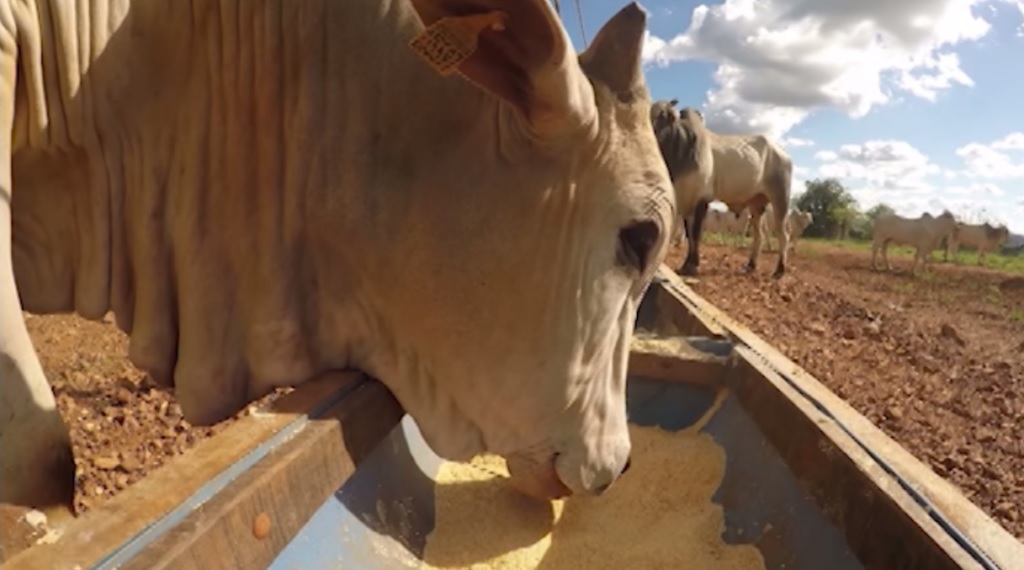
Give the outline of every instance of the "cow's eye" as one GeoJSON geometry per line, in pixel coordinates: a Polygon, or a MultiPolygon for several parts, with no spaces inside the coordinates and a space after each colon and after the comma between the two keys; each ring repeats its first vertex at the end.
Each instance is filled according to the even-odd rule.
{"type": "Polygon", "coordinates": [[[619,230],[617,260],[620,265],[631,268],[640,273],[645,272],[651,260],[651,255],[658,242],[660,230],[658,224],[650,220],[642,220],[634,222],[619,230]]]}

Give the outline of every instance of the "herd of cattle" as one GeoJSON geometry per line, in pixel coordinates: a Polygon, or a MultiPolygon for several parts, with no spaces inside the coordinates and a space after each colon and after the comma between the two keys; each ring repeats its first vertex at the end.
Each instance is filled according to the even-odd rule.
{"type": "MultiPolygon", "coordinates": [[[[779,260],[774,276],[781,277],[785,270],[788,256],[796,241],[813,221],[812,213],[790,208],[792,161],[779,146],[762,135],[732,136],[718,134],[705,127],[701,111],[688,107],[677,109],[678,99],[653,102],[651,110],[651,121],[676,194],[677,212],[683,223],[688,249],[687,257],[678,271],[685,275],[696,275],[699,262],[699,245],[703,231],[752,237],[750,256],[746,269],[753,271],[764,239],[769,247],[772,235],[778,242],[779,260]],[[711,201],[721,201],[728,209],[724,211],[708,208],[711,201]]],[[[916,218],[909,218],[892,213],[880,215],[872,223],[872,268],[876,269],[879,252],[887,269],[892,270],[887,254],[889,245],[905,245],[915,250],[911,273],[915,273],[919,262],[927,262],[932,252],[945,242],[947,260],[963,244],[974,248],[979,252],[978,263],[982,264],[986,255],[1007,242],[1010,234],[1006,226],[959,223],[949,211],[936,216],[926,213],[916,218]]],[[[680,245],[685,235],[676,227],[673,236],[673,244],[680,245]]]]}
{"type": "MultiPolygon", "coordinates": [[[[873,253],[872,268],[878,268],[877,256],[880,252],[887,269],[892,269],[887,257],[887,245],[906,245],[915,249],[915,257],[911,272],[915,272],[918,261],[930,262],[930,253],[938,249],[943,251],[944,260],[955,259],[961,246],[971,247],[978,253],[977,264],[983,265],[987,254],[997,251],[1008,242],[1011,233],[1005,226],[986,223],[974,224],[956,221],[949,223],[952,216],[948,211],[936,217],[926,213],[917,218],[909,218],[891,214],[879,216],[873,224],[873,253]]],[[[709,208],[704,224],[705,231],[722,235],[746,237],[751,234],[749,211],[744,210],[737,214],[709,208]]],[[[793,209],[786,215],[786,227],[789,233],[791,251],[795,250],[795,243],[814,219],[811,213],[793,209]]],[[[761,232],[769,240],[777,231],[768,206],[762,219],[761,232]]],[[[682,238],[675,243],[681,244],[682,238]]]]}
{"type": "MultiPolygon", "coordinates": [[[[444,459],[462,460],[487,451],[507,458],[513,484],[529,495],[602,494],[630,465],[624,376],[636,311],[682,220],[691,245],[683,270],[696,273],[701,226],[711,200],[723,201],[734,213],[748,208],[754,240],[747,267],[754,270],[763,233],[774,232],[780,253],[775,275],[784,274],[789,242],[809,220],[789,213],[792,163],[781,148],[763,136],[725,136],[706,130],[700,111],[651,100],[640,61],[648,14],[634,1],[610,19],[580,54],[548,1],[385,0],[378,2],[247,3],[244,10],[208,3],[95,0],[81,11],[76,3],[0,2],[0,395],[0,501],[39,507],[71,503],[76,479],[70,437],[21,314],[75,313],[96,320],[111,312],[130,339],[129,360],[174,393],[186,419],[196,425],[213,425],[278,386],[295,386],[336,370],[359,370],[383,382],[417,423],[430,447],[444,459]],[[420,113],[399,112],[413,96],[420,113]]],[[[929,245],[954,228],[950,216],[912,221],[884,220],[884,240],[929,245]]]]}

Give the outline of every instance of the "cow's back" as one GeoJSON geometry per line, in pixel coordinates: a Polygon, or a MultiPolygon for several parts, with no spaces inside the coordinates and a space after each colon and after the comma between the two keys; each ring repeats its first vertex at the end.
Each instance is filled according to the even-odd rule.
{"type": "Polygon", "coordinates": [[[791,167],[789,159],[785,152],[763,135],[738,136],[713,134],[712,141],[715,164],[714,182],[716,198],[730,205],[744,203],[751,192],[762,191],[773,174],[786,175],[791,167]]]}

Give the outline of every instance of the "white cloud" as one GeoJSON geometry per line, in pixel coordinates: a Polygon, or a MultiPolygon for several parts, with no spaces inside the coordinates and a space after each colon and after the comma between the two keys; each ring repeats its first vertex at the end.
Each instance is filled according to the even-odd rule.
{"type": "Polygon", "coordinates": [[[936,55],[929,54],[917,67],[923,68],[931,72],[915,75],[908,69],[900,70],[897,85],[907,91],[921,98],[931,101],[935,101],[939,90],[947,89],[957,83],[966,86],[974,86],[974,82],[960,67],[959,57],[954,53],[945,53],[936,55]]]}
{"type": "Polygon", "coordinates": [[[1006,192],[998,185],[991,183],[976,183],[963,186],[949,186],[943,188],[944,193],[956,196],[989,197],[995,197],[997,198],[1005,196],[1006,192]]]}
{"type": "Polygon", "coordinates": [[[1024,150],[1024,133],[1014,132],[989,144],[973,142],[956,149],[956,154],[964,161],[965,169],[961,174],[973,178],[1005,179],[1024,178],[1024,156],[1016,151],[1024,150]]]}
{"type": "Polygon", "coordinates": [[[1005,150],[1024,150],[1024,132],[1014,132],[992,143],[991,148],[1005,150]]]}
{"type": "Polygon", "coordinates": [[[821,176],[851,180],[870,188],[887,191],[897,190],[908,191],[930,191],[934,186],[925,180],[929,175],[938,173],[942,170],[926,156],[907,142],[891,140],[876,140],[863,143],[842,145],[838,152],[830,151],[819,151],[814,157],[823,163],[817,168],[821,176]]]}
{"type": "Polygon", "coordinates": [[[666,45],[666,41],[651,34],[649,30],[645,29],[641,56],[643,61],[648,62],[653,62],[661,66],[667,65],[670,61],[662,55],[666,45]]]}
{"type": "Polygon", "coordinates": [[[785,147],[792,148],[808,147],[816,145],[813,140],[794,137],[786,137],[779,140],[780,144],[785,147]]]}
{"type": "Polygon", "coordinates": [[[978,40],[988,33],[991,24],[973,11],[976,6],[993,2],[1011,3],[1024,11],[1024,0],[909,0],[902,2],[875,0],[726,0],[720,5],[695,7],[689,29],[668,41],[652,36],[645,41],[644,60],[659,65],[694,59],[709,60],[719,64],[713,76],[718,88],[707,93],[706,110],[709,126],[722,132],[762,132],[780,138],[815,108],[832,107],[846,111],[853,119],[867,114],[873,107],[890,102],[902,92],[933,101],[938,93],[955,85],[974,85],[951,49],[958,43],[978,40]]]}
{"type": "Polygon", "coordinates": [[[811,178],[812,172],[810,168],[795,165],[793,169],[793,177],[791,189],[794,195],[804,191],[806,181],[811,178]]]}

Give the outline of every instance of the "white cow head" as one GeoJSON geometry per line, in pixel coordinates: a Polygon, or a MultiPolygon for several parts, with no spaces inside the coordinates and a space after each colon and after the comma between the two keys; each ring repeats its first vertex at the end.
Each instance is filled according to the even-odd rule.
{"type": "Polygon", "coordinates": [[[627,359],[637,305],[667,250],[667,229],[676,212],[670,181],[651,129],[648,94],[639,62],[647,14],[635,3],[623,8],[599,32],[588,49],[577,57],[558,18],[546,0],[412,0],[426,27],[445,17],[500,13],[501,25],[480,32],[478,50],[458,68],[485,97],[462,111],[472,117],[472,139],[423,151],[437,154],[435,177],[419,206],[409,235],[396,238],[404,252],[391,281],[375,293],[393,348],[393,361],[375,367],[419,425],[431,447],[442,456],[461,460],[486,450],[504,455],[518,488],[534,496],[553,497],[575,492],[602,493],[628,465],[630,451],[625,396],[627,359]],[[452,209],[432,207],[438,196],[460,196],[452,209]]]}

